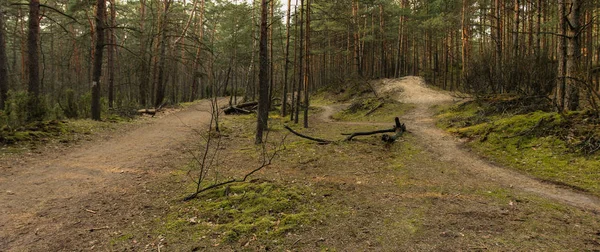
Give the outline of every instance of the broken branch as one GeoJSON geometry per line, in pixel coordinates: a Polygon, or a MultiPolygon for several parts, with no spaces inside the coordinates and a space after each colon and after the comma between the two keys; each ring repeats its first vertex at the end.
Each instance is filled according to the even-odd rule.
{"type": "Polygon", "coordinates": [[[389,133],[394,132],[397,130],[394,128],[391,129],[379,130],[367,132],[357,132],[349,134],[343,134],[346,135],[350,135],[343,141],[351,141],[354,137],[358,136],[375,135],[373,134],[389,133]]]}
{"type": "Polygon", "coordinates": [[[305,135],[302,134],[295,131],[288,126],[286,125],[284,125],[284,129],[285,128],[292,133],[297,136],[314,141],[315,141],[321,144],[328,144],[333,142],[333,141],[316,138],[305,135]]]}

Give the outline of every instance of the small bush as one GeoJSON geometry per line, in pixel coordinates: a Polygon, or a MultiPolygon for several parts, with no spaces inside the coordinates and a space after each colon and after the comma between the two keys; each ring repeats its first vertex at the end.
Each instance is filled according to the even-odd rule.
{"type": "Polygon", "coordinates": [[[64,101],[59,100],[59,104],[64,114],[67,118],[76,118],[78,117],[80,112],[79,107],[76,100],[75,91],[72,89],[67,89],[64,94],[64,101]]]}
{"type": "Polygon", "coordinates": [[[23,91],[17,91],[9,90],[7,100],[5,104],[5,115],[6,125],[13,128],[20,126],[25,124],[27,120],[27,113],[28,99],[27,92],[23,91]]]}

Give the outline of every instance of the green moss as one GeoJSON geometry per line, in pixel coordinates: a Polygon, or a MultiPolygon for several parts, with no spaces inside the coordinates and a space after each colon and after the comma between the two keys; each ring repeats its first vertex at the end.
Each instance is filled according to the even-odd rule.
{"type": "Polygon", "coordinates": [[[123,234],[111,239],[109,243],[111,247],[112,246],[113,246],[124,243],[125,242],[134,238],[134,235],[130,234],[123,234]]]}
{"type": "Polygon", "coordinates": [[[307,188],[296,186],[284,186],[267,182],[253,182],[233,185],[228,188],[222,188],[210,191],[200,195],[198,199],[185,204],[181,210],[171,213],[162,226],[161,234],[171,235],[174,240],[182,233],[192,233],[196,236],[201,236],[211,233],[219,233],[218,237],[222,242],[231,243],[254,236],[271,240],[303,227],[303,226],[319,219],[318,210],[320,204],[314,201],[307,188]],[[226,197],[225,190],[229,191],[226,197]]]}
{"type": "Polygon", "coordinates": [[[600,196],[600,174],[597,169],[600,165],[600,154],[587,155],[582,146],[589,144],[593,145],[598,128],[590,125],[588,116],[582,112],[575,112],[562,116],[554,112],[535,111],[522,114],[505,114],[492,112],[491,102],[468,102],[441,109],[437,115],[439,126],[462,137],[473,139],[467,144],[483,155],[489,157],[502,164],[528,173],[541,179],[565,185],[594,193],[600,196]]]}

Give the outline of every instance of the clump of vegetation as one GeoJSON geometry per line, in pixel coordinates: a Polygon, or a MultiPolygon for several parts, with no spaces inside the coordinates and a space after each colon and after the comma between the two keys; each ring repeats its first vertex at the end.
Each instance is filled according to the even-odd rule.
{"type": "Polygon", "coordinates": [[[372,97],[374,96],[374,84],[369,80],[355,76],[356,77],[345,80],[340,80],[340,81],[324,87],[319,90],[316,94],[312,96],[312,100],[323,100],[321,99],[329,100],[335,102],[347,102],[351,100],[359,98],[372,97]]]}
{"type": "Polygon", "coordinates": [[[475,149],[501,163],[526,172],[545,180],[591,192],[600,196],[600,174],[596,171],[600,164],[600,120],[594,113],[582,112],[573,112],[562,115],[551,111],[551,106],[536,99],[508,97],[497,97],[468,102],[441,109],[438,114],[439,126],[464,138],[470,139],[469,145],[475,149]]]}
{"type": "Polygon", "coordinates": [[[10,146],[34,146],[42,143],[55,142],[66,143],[76,141],[87,138],[94,133],[106,130],[114,129],[116,121],[105,121],[107,122],[88,120],[50,120],[46,121],[38,121],[21,126],[13,127],[9,125],[4,125],[0,126],[0,145],[10,146]]]}
{"type": "Polygon", "coordinates": [[[172,235],[174,240],[183,233],[190,234],[199,239],[213,239],[218,243],[234,243],[239,242],[243,244],[253,239],[259,239],[264,241],[276,239],[296,230],[300,230],[308,224],[320,219],[318,210],[321,206],[311,194],[308,188],[299,186],[285,186],[274,183],[255,180],[250,182],[237,184],[204,192],[195,200],[186,202],[179,211],[174,212],[168,216],[161,231],[166,235],[172,235]]]}
{"type": "MultiPolygon", "coordinates": [[[[0,145],[34,145],[39,143],[43,143],[55,140],[61,142],[68,142],[79,139],[81,135],[88,135],[95,131],[108,128],[113,128],[106,122],[94,122],[87,120],[76,119],[86,114],[85,109],[90,106],[85,106],[77,103],[74,91],[69,89],[65,93],[65,102],[59,102],[52,108],[46,104],[45,99],[41,99],[40,106],[33,111],[39,120],[30,121],[28,118],[31,112],[28,106],[28,96],[26,91],[9,91],[5,109],[0,111],[0,145]],[[63,120],[66,116],[69,120],[63,120]]],[[[106,121],[111,122],[121,122],[133,117],[135,110],[131,105],[127,110],[128,114],[119,113],[119,111],[112,111],[112,113],[106,113],[106,121]]]]}
{"type": "Polygon", "coordinates": [[[337,120],[348,121],[357,121],[380,122],[393,122],[394,118],[402,115],[413,107],[410,105],[401,103],[391,99],[368,97],[366,98],[359,98],[354,100],[349,107],[333,115],[332,117],[337,120]]]}
{"type": "Polygon", "coordinates": [[[43,140],[49,137],[57,137],[67,132],[67,130],[64,121],[53,120],[52,121],[36,122],[25,125],[17,128],[13,128],[8,125],[5,125],[0,128],[0,144],[14,144],[20,142],[25,142],[38,141],[43,140]]]}

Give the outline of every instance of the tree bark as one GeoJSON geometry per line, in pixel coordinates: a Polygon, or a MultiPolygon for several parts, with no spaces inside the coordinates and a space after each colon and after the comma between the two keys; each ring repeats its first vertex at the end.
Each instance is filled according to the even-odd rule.
{"type": "MultiPolygon", "coordinates": [[[[462,52],[461,56],[462,64],[462,82],[466,81],[466,77],[468,76],[469,64],[469,35],[470,37],[469,30],[469,17],[468,19],[469,0],[462,0],[462,14],[461,23],[462,37],[461,35],[462,43],[462,52]]],[[[417,62],[414,63],[417,64],[417,62]]]]}
{"type": "MultiPolygon", "coordinates": [[[[298,55],[298,45],[297,38],[294,42],[294,56],[293,63],[294,61],[293,70],[291,81],[291,94],[292,92],[291,98],[290,117],[290,121],[295,121],[293,122],[297,123],[295,112],[297,107],[296,94],[295,96],[296,86],[296,78],[295,78],[298,68],[296,67],[298,63],[297,59],[298,55]]],[[[298,8],[296,4],[294,7],[294,13],[295,13],[294,17],[295,21],[294,20],[295,28],[295,36],[299,38],[298,19],[298,8]]]]}
{"type": "Polygon", "coordinates": [[[380,78],[384,78],[388,76],[387,71],[386,47],[386,40],[385,31],[384,26],[385,28],[384,13],[384,8],[383,4],[379,4],[379,16],[380,20],[379,25],[379,32],[381,37],[380,52],[380,72],[379,76],[380,78]]]}
{"type": "MultiPolygon", "coordinates": [[[[520,47],[519,38],[519,34],[520,14],[520,10],[519,6],[520,6],[519,0],[514,0],[513,12],[514,12],[514,29],[512,35],[513,33],[513,52],[512,59],[514,63],[518,62],[519,58],[519,45],[520,47]]],[[[515,63],[514,67],[518,67],[515,63]]]]}
{"type": "Polygon", "coordinates": [[[566,71],[566,86],[565,101],[567,110],[577,110],[579,106],[579,94],[578,81],[581,81],[580,69],[581,53],[581,26],[580,21],[582,0],[571,0],[571,7],[568,15],[567,36],[567,48],[566,71]]]}
{"type": "Polygon", "coordinates": [[[267,21],[268,13],[268,5],[267,0],[261,0],[261,11],[260,40],[259,53],[260,57],[259,78],[259,101],[258,108],[257,125],[255,143],[260,145],[263,141],[263,131],[267,129],[267,125],[269,106],[269,69],[268,46],[268,25],[267,21]]]}
{"type": "Polygon", "coordinates": [[[558,4],[559,31],[559,33],[557,44],[557,58],[558,62],[557,77],[557,83],[555,91],[555,95],[554,99],[558,109],[562,111],[566,109],[565,103],[566,83],[566,58],[567,54],[566,41],[565,37],[566,35],[566,5],[565,0],[560,0],[558,4]]]}
{"type": "Polygon", "coordinates": [[[150,79],[149,70],[149,62],[152,60],[146,56],[147,52],[147,40],[145,37],[145,25],[144,27],[146,8],[146,0],[140,0],[140,61],[139,59],[140,68],[139,91],[139,102],[142,107],[146,107],[148,102],[147,103],[148,91],[148,83],[150,79]]]}
{"type": "Polygon", "coordinates": [[[304,106],[305,104],[304,111],[304,127],[308,129],[308,120],[309,104],[310,76],[310,59],[311,61],[310,52],[311,54],[310,47],[310,12],[311,0],[307,0],[306,13],[306,52],[305,61],[306,61],[305,65],[306,67],[304,81],[304,106]]]}
{"type": "Polygon", "coordinates": [[[8,87],[8,61],[7,57],[5,37],[4,30],[4,11],[3,7],[0,7],[0,110],[4,109],[7,97],[8,87]]]}
{"type": "Polygon", "coordinates": [[[172,0],[164,0],[164,10],[162,18],[161,27],[159,27],[161,35],[160,44],[160,56],[158,64],[158,77],[156,81],[156,92],[155,107],[159,107],[163,103],[165,96],[165,87],[164,87],[166,56],[167,38],[166,33],[168,17],[168,13],[170,5],[172,2],[172,0]]]}
{"type": "Polygon", "coordinates": [[[287,101],[288,85],[288,81],[289,59],[290,37],[290,28],[291,6],[291,0],[288,0],[287,6],[288,6],[286,18],[286,35],[285,56],[284,73],[283,88],[282,101],[281,112],[281,116],[284,117],[287,115],[287,101]]]}
{"type": "Polygon", "coordinates": [[[502,49],[502,28],[501,13],[501,9],[500,0],[495,0],[494,8],[495,12],[495,25],[494,29],[495,51],[495,62],[496,88],[499,93],[504,93],[503,87],[502,58],[503,58],[502,49]]]}
{"type": "Polygon", "coordinates": [[[299,58],[297,63],[299,63],[298,69],[299,73],[298,78],[298,83],[296,95],[296,99],[294,123],[298,123],[299,121],[300,101],[303,82],[303,78],[304,74],[303,70],[303,66],[304,40],[304,26],[303,28],[304,20],[304,0],[300,0],[300,19],[298,23],[300,24],[299,33],[300,33],[299,38],[299,58]]]}
{"type": "Polygon", "coordinates": [[[30,0],[29,8],[28,33],[28,62],[29,78],[28,91],[29,95],[28,108],[28,115],[27,117],[28,121],[32,121],[41,120],[43,116],[41,112],[40,87],[39,64],[39,52],[38,48],[39,40],[39,17],[40,5],[39,0],[30,0]]]}
{"type": "Polygon", "coordinates": [[[204,98],[204,89],[201,84],[203,75],[200,72],[200,62],[202,53],[202,49],[204,36],[204,22],[203,22],[205,10],[205,0],[201,0],[200,11],[198,25],[197,30],[198,28],[198,38],[199,42],[195,58],[193,65],[193,70],[194,74],[193,75],[192,88],[189,101],[193,101],[198,98],[198,95],[200,95],[200,98],[204,98]]]}
{"type": "Polygon", "coordinates": [[[111,20],[110,18],[111,27],[109,30],[109,35],[108,39],[109,43],[107,59],[108,61],[108,104],[109,108],[114,108],[114,102],[115,96],[114,98],[115,89],[114,91],[115,69],[115,63],[116,37],[114,31],[116,24],[116,19],[115,0],[110,0],[110,14],[111,20]]]}
{"type": "Polygon", "coordinates": [[[275,23],[274,22],[274,4],[275,0],[269,0],[269,6],[268,31],[269,61],[269,110],[271,106],[271,102],[273,99],[275,91],[274,82],[274,66],[273,61],[274,63],[273,48],[273,29],[275,23]]]}
{"type": "Polygon", "coordinates": [[[94,56],[94,61],[92,75],[92,96],[91,111],[93,120],[101,120],[100,87],[100,80],[102,72],[103,48],[105,43],[104,39],[105,25],[106,4],[105,0],[97,0],[96,13],[96,42],[94,56]]]}

